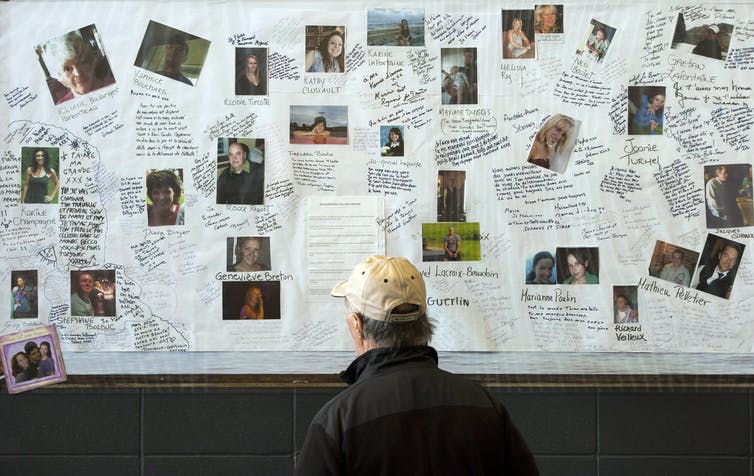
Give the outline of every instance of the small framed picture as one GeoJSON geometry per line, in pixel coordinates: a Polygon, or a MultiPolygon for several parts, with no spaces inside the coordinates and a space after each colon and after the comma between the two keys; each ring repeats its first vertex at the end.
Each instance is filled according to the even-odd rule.
{"type": "Polygon", "coordinates": [[[7,389],[10,394],[18,393],[44,386],[65,381],[67,378],[56,327],[52,324],[22,331],[11,334],[0,336],[0,355],[6,379],[7,389]]]}

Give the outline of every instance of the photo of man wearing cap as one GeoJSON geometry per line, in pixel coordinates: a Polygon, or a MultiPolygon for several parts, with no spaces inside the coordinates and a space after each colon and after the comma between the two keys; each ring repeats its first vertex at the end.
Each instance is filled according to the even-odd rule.
{"type": "Polygon", "coordinates": [[[714,24],[710,24],[706,30],[703,38],[692,51],[692,53],[715,59],[722,59],[722,47],[719,38],[720,30],[718,26],[714,24]]]}
{"type": "Polygon", "coordinates": [[[341,375],[350,386],[325,405],[313,419],[297,462],[296,475],[352,474],[402,474],[423,475],[446,474],[502,474],[539,475],[532,455],[503,405],[480,385],[439,369],[437,351],[428,345],[435,327],[427,315],[425,283],[420,273],[408,259],[397,257],[371,256],[354,268],[350,277],[333,288],[331,295],[344,299],[347,326],[358,356],[341,375]]]}

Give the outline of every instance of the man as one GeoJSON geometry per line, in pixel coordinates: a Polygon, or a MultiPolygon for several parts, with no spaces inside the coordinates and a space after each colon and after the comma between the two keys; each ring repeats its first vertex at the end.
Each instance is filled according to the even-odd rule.
{"type": "Polygon", "coordinates": [[[247,150],[244,145],[236,142],[230,145],[228,153],[230,166],[222,171],[218,177],[217,190],[217,204],[235,204],[258,205],[263,203],[264,183],[263,164],[247,162],[247,150]],[[248,163],[249,171],[244,168],[248,163]]]}
{"type": "Polygon", "coordinates": [[[41,360],[42,356],[40,351],[37,345],[34,341],[28,341],[24,347],[24,351],[28,357],[29,362],[29,366],[26,370],[26,374],[30,377],[27,379],[31,379],[40,377],[39,372],[39,364],[41,360]]]}
{"type": "Polygon", "coordinates": [[[727,297],[735,276],[733,269],[738,261],[740,253],[738,246],[734,244],[727,244],[719,253],[717,257],[717,265],[713,267],[712,264],[699,266],[696,271],[691,286],[697,289],[726,299],[727,297]]]}
{"type": "Polygon", "coordinates": [[[12,288],[13,304],[12,318],[29,317],[36,317],[36,312],[34,311],[36,300],[35,290],[27,284],[23,276],[18,276],[16,282],[17,285],[12,288]]]}
{"type": "Polygon", "coordinates": [[[620,294],[615,299],[616,308],[615,311],[615,323],[623,324],[634,323],[638,323],[638,312],[629,305],[627,296],[620,294]]]}
{"type": "Polygon", "coordinates": [[[720,60],[722,59],[722,54],[721,45],[719,39],[719,27],[713,24],[708,27],[703,38],[695,47],[692,51],[692,53],[720,60]]]}
{"type": "Polygon", "coordinates": [[[660,279],[678,284],[684,286],[688,286],[690,282],[690,274],[687,268],[683,266],[684,252],[679,249],[675,249],[672,253],[672,261],[664,266],[660,274],[660,279]]]}
{"type": "Polygon", "coordinates": [[[589,37],[586,43],[586,57],[596,62],[601,62],[609,47],[610,43],[607,37],[607,33],[603,27],[598,27],[589,37]]]}
{"type": "Polygon", "coordinates": [[[295,469],[298,475],[408,475],[417,476],[442,474],[465,475],[495,474],[514,475],[538,475],[536,464],[522,437],[503,406],[481,386],[439,369],[436,351],[427,345],[434,328],[426,314],[426,289],[421,274],[407,259],[372,256],[355,267],[349,279],[338,284],[331,292],[332,296],[345,298],[347,326],[358,356],[341,376],[351,386],[324,406],[312,421],[295,469]]]}
{"type": "Polygon", "coordinates": [[[77,286],[75,293],[71,295],[71,316],[93,316],[95,315],[93,304],[91,301],[91,295],[94,289],[94,280],[92,274],[85,272],[79,274],[76,282],[77,286]]]}
{"type": "Polygon", "coordinates": [[[181,34],[177,33],[172,35],[165,46],[165,51],[163,61],[163,69],[156,73],[184,83],[193,86],[192,81],[181,73],[181,67],[188,57],[189,48],[186,38],[181,34]]]}
{"type": "Polygon", "coordinates": [[[455,232],[455,228],[452,226],[449,227],[448,235],[446,235],[444,239],[444,243],[445,261],[460,261],[460,244],[461,240],[459,236],[455,232]]]}
{"type": "Polygon", "coordinates": [[[466,75],[469,83],[469,94],[463,104],[478,104],[478,89],[476,48],[466,48],[464,52],[464,67],[460,68],[460,71],[466,75]]]}
{"type": "Polygon", "coordinates": [[[738,227],[743,226],[743,222],[741,214],[736,201],[736,192],[733,187],[728,181],[728,174],[726,166],[722,165],[715,169],[715,177],[708,181],[705,188],[707,204],[711,217],[708,223],[708,227],[713,228],[721,228],[738,227]]]}

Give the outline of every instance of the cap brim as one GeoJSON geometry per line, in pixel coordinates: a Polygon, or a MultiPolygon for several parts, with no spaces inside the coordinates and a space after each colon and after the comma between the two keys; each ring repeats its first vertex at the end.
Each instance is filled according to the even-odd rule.
{"type": "Polygon", "coordinates": [[[346,293],[346,288],[348,281],[349,280],[343,280],[334,287],[331,291],[331,296],[336,297],[345,297],[346,293]]]}

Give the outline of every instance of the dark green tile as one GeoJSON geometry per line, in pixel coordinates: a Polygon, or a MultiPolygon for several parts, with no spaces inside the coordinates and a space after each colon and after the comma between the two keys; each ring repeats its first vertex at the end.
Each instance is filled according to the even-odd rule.
{"type": "Polygon", "coordinates": [[[249,455],[292,454],[293,430],[293,403],[292,390],[277,390],[256,390],[245,392],[217,393],[213,392],[188,394],[182,393],[145,393],[144,398],[144,454],[245,454],[249,455]]]}
{"type": "Polygon", "coordinates": [[[685,457],[649,457],[619,458],[601,457],[599,464],[599,476],[623,476],[627,475],[660,476],[676,475],[691,476],[749,476],[749,463],[747,458],[711,458],[685,457]]]}
{"type": "Polygon", "coordinates": [[[744,392],[639,392],[623,393],[605,392],[600,395],[599,409],[600,427],[599,431],[601,453],[611,455],[700,455],[749,456],[748,394],[744,392]]]}
{"type": "Polygon", "coordinates": [[[0,474],[7,476],[26,476],[42,474],[57,475],[96,475],[119,476],[131,476],[140,474],[140,465],[138,455],[129,456],[4,456],[0,457],[0,474]]]}
{"type": "Polygon", "coordinates": [[[192,476],[239,475],[290,476],[293,472],[293,456],[269,456],[265,457],[257,456],[227,456],[207,457],[173,456],[169,457],[153,456],[147,456],[144,462],[144,476],[160,476],[169,475],[192,476]]]}
{"type": "Polygon", "coordinates": [[[0,394],[0,420],[5,428],[13,428],[14,431],[0,431],[0,454],[34,455],[53,454],[138,454],[139,444],[139,396],[137,392],[123,393],[95,392],[91,393],[67,392],[32,392],[14,395],[0,394]]]}
{"type": "Polygon", "coordinates": [[[593,454],[596,450],[596,393],[592,391],[570,392],[547,392],[539,391],[527,392],[495,389],[492,393],[499,398],[508,410],[514,422],[523,435],[532,452],[539,455],[593,454]]]}

